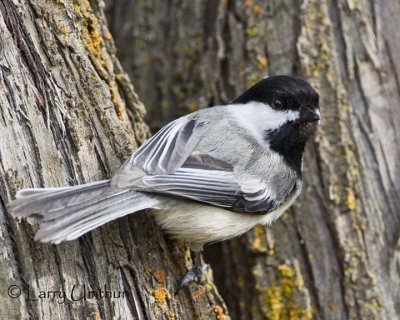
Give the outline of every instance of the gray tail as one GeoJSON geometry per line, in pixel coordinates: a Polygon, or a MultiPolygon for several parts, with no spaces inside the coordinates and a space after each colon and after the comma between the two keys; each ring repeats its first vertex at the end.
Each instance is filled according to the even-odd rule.
{"type": "Polygon", "coordinates": [[[32,189],[24,189],[17,192],[16,199],[7,206],[10,213],[16,217],[24,217],[40,215],[41,219],[40,228],[35,236],[35,240],[39,240],[43,242],[59,243],[64,240],[73,240],[90,231],[110,221],[134,212],[148,208],[155,207],[159,202],[155,196],[148,194],[127,189],[120,189],[110,186],[110,179],[71,187],[54,188],[32,189]]]}

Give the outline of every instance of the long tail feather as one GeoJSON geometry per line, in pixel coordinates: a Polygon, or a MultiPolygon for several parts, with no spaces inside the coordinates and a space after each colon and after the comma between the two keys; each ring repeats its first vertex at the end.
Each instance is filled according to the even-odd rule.
{"type": "Polygon", "coordinates": [[[36,213],[39,214],[43,213],[55,208],[60,208],[67,207],[80,202],[84,199],[86,200],[100,195],[108,189],[110,184],[109,180],[103,180],[101,181],[85,184],[70,187],[52,188],[46,188],[24,189],[17,192],[16,196],[16,200],[12,201],[8,206],[8,210],[15,216],[22,217],[26,217],[36,213]]]}
{"type": "Polygon", "coordinates": [[[18,192],[16,199],[8,205],[8,209],[13,216],[26,217],[33,215],[38,215],[42,217],[39,231],[35,234],[35,239],[44,242],[58,243],[64,240],[73,240],[90,231],[110,221],[134,212],[148,208],[155,207],[159,204],[159,200],[153,195],[132,190],[126,189],[119,189],[111,186],[109,180],[96,182],[72,187],[58,188],[34,189],[25,189],[18,192]]]}

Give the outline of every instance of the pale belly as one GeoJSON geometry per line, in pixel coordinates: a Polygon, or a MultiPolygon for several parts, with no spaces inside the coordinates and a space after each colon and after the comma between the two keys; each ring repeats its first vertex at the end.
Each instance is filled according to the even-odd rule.
{"type": "Polygon", "coordinates": [[[238,236],[246,232],[252,228],[257,224],[268,225],[277,219],[288,209],[300,192],[300,187],[287,200],[284,204],[274,211],[267,214],[251,214],[234,212],[221,208],[188,200],[166,199],[162,206],[163,208],[158,210],[154,210],[154,215],[157,222],[165,231],[178,239],[188,242],[193,250],[199,250],[207,243],[221,241],[238,236]]]}

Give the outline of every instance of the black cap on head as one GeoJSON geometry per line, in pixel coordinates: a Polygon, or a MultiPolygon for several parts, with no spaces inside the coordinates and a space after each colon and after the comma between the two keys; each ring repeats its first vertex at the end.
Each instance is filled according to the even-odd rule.
{"type": "Polygon", "coordinates": [[[273,130],[267,128],[264,133],[264,139],[269,144],[270,149],[282,155],[287,164],[301,177],[301,164],[305,146],[307,141],[316,131],[319,123],[319,95],[311,86],[308,82],[298,77],[286,75],[278,75],[269,77],[260,81],[246,91],[232,102],[234,104],[244,104],[252,102],[260,102],[268,105],[272,108],[278,111],[286,111],[291,110],[299,112],[299,118],[293,121],[289,121],[278,128],[273,130]]]}
{"type": "Polygon", "coordinates": [[[265,103],[271,106],[272,108],[280,110],[299,110],[301,107],[306,106],[318,107],[319,99],[318,93],[312,88],[310,84],[301,78],[287,75],[276,75],[263,79],[250,88],[231,103],[236,104],[244,104],[252,101],[265,103]]]}

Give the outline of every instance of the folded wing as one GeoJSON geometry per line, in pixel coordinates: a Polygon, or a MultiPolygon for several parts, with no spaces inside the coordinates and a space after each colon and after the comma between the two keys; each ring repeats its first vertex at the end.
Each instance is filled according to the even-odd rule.
{"type": "MultiPolygon", "coordinates": [[[[179,118],[164,127],[140,148],[133,155],[113,178],[112,183],[121,187],[144,191],[171,195],[195,200],[240,212],[259,213],[267,213],[276,209],[283,202],[287,195],[276,197],[276,193],[272,192],[271,186],[257,177],[247,176],[238,178],[234,173],[234,169],[231,165],[210,157],[207,153],[196,151],[196,147],[203,136],[209,130],[213,129],[213,121],[199,122],[194,113],[190,116],[179,118]]],[[[221,137],[222,144],[228,137],[221,137]]]]}
{"type": "Polygon", "coordinates": [[[268,188],[262,181],[255,179],[245,182],[236,180],[233,173],[228,171],[214,170],[197,168],[183,167],[172,174],[164,175],[149,175],[144,177],[141,181],[141,190],[183,197],[229,209],[238,212],[261,213],[267,213],[276,209],[281,204],[272,197],[268,188]]]}

